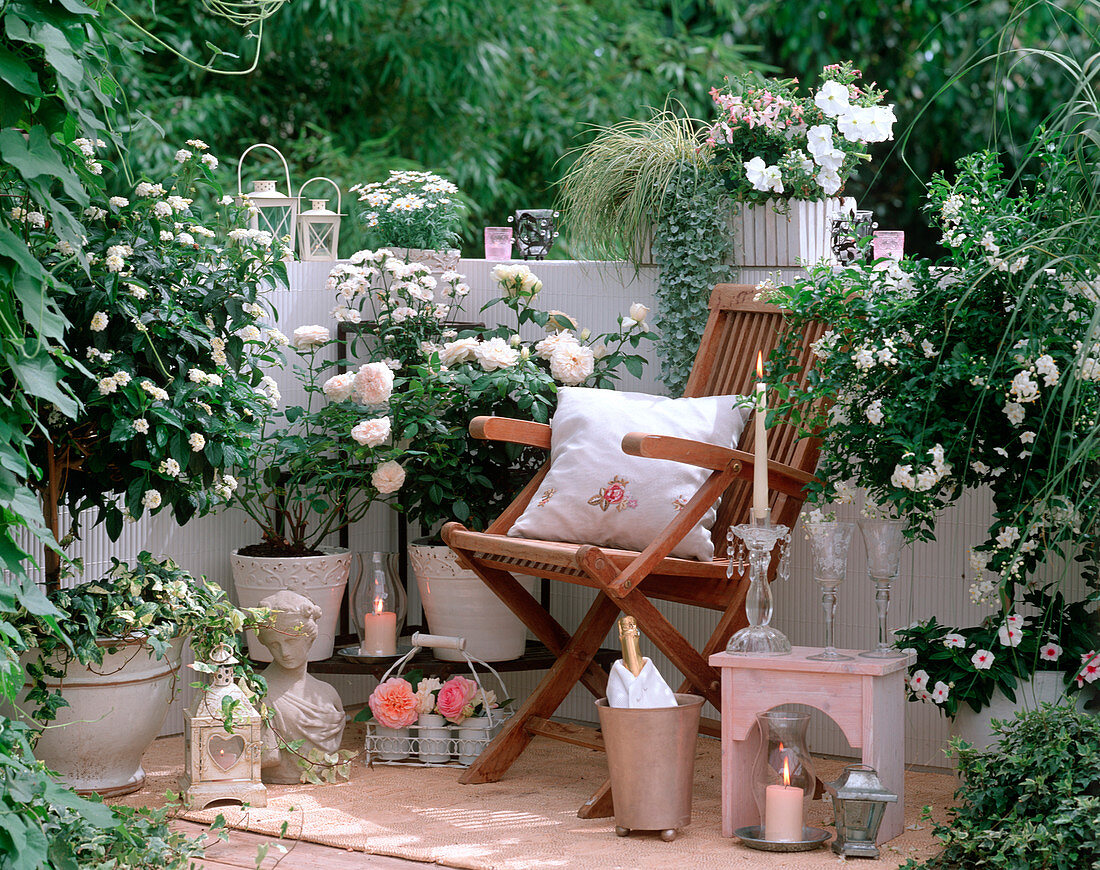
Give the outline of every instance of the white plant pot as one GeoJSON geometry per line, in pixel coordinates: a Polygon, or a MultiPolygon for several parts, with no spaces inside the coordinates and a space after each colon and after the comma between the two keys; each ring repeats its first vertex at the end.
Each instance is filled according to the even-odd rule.
{"type": "Polygon", "coordinates": [[[841,209],[841,199],[833,198],[820,201],[790,200],[738,207],[731,218],[731,228],[734,240],[731,254],[732,262],[743,269],[766,268],[796,269],[823,261],[834,262],[831,247],[831,217],[841,209]]]}
{"type": "Polygon", "coordinates": [[[450,740],[450,733],[446,719],[440,714],[420,714],[417,721],[418,751],[418,757],[421,762],[428,763],[444,763],[450,760],[449,744],[450,740]]]}
{"type": "Polygon", "coordinates": [[[381,760],[392,761],[401,760],[408,757],[409,744],[409,728],[394,729],[374,724],[375,732],[378,736],[378,755],[381,760]]]}
{"type": "MultiPolygon", "coordinates": [[[[258,607],[263,599],[281,590],[291,590],[309,599],[323,611],[318,624],[318,634],[310,650],[308,661],[324,660],[332,656],[341,603],[349,576],[352,554],[347,549],[320,547],[324,555],[295,557],[267,557],[243,556],[235,549],[231,555],[232,572],[236,597],[240,607],[258,607]]],[[[271,662],[272,656],[253,631],[246,631],[249,655],[253,660],[271,662]]]]}
{"type": "MultiPolygon", "coordinates": [[[[52,727],[44,729],[36,745],[34,756],[59,774],[62,782],[82,793],[96,792],[105,797],[127,794],[141,788],[145,780],[141,758],[160,732],[177,689],[184,638],[175,638],[161,660],[156,658],[151,648],[139,641],[98,640],[100,647],[116,646],[116,653],[105,652],[102,664],[86,666],[74,661],[68,663],[64,679],[45,678],[51,691],[60,686],[69,705],[60,709],[52,727]]],[[[40,652],[31,649],[22,658],[23,663],[37,659],[40,652]]],[[[20,698],[20,707],[26,710],[25,691],[20,698]]]]}
{"type": "Polygon", "coordinates": [[[490,740],[490,731],[491,725],[487,717],[476,717],[464,720],[458,730],[458,752],[457,759],[460,764],[469,765],[475,762],[490,740]]]}
{"type": "Polygon", "coordinates": [[[398,257],[409,262],[418,262],[428,267],[435,276],[447,271],[456,271],[458,267],[461,253],[458,249],[428,249],[406,248],[390,248],[398,257]]]}
{"type": "MultiPolygon", "coordinates": [[[[987,750],[995,741],[992,726],[992,720],[1012,721],[1019,711],[1036,709],[1040,703],[1057,703],[1063,699],[1065,691],[1062,673],[1053,671],[1036,671],[1030,681],[1018,683],[1016,690],[1016,702],[1011,701],[998,690],[993,693],[990,705],[975,713],[968,704],[960,704],[950,729],[952,736],[958,736],[978,750],[987,750]]],[[[1079,692],[1077,704],[1083,708],[1084,698],[1079,692]]]]}
{"type": "MultiPolygon", "coordinates": [[[[465,637],[466,651],[470,656],[489,662],[513,660],[522,656],[525,650],[527,636],[526,627],[472,571],[460,567],[453,552],[448,547],[413,544],[409,546],[410,564],[416,577],[422,604],[430,631],[435,635],[465,637]]],[[[463,661],[461,653],[455,650],[435,649],[434,656],[445,661],[463,661]]],[[[516,578],[531,594],[536,590],[537,578],[520,576],[516,578]]]]}

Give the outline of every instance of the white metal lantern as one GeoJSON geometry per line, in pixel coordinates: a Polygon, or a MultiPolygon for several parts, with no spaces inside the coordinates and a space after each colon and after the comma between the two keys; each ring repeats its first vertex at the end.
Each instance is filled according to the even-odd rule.
{"type": "Polygon", "coordinates": [[[310,184],[317,181],[326,182],[335,189],[337,200],[337,212],[327,209],[328,199],[311,199],[311,208],[299,214],[299,256],[301,261],[335,261],[338,257],[338,247],[342,200],[339,188],[331,179],[324,177],[316,177],[310,179],[301,186],[297,200],[302,201],[305,188],[310,184]]]}
{"type": "Polygon", "coordinates": [[[287,240],[290,253],[294,251],[299,205],[299,199],[289,194],[292,190],[287,162],[279,150],[266,143],[260,143],[247,148],[238,162],[238,182],[237,205],[249,207],[249,224],[251,229],[270,232],[275,238],[287,240]],[[253,181],[253,191],[245,193],[242,188],[242,166],[247,155],[256,148],[265,148],[274,152],[283,164],[287,193],[282,193],[277,187],[277,181],[268,179],[253,181]]]}
{"type": "Polygon", "coordinates": [[[266,806],[266,788],[261,780],[262,719],[233,678],[233,665],[237,662],[227,644],[215,646],[210,663],[215,669],[214,681],[203,690],[193,708],[184,712],[185,766],[180,783],[183,802],[192,809],[201,809],[216,801],[233,800],[259,807],[266,806]],[[227,731],[223,708],[223,698],[234,700],[231,728],[227,731]]]}

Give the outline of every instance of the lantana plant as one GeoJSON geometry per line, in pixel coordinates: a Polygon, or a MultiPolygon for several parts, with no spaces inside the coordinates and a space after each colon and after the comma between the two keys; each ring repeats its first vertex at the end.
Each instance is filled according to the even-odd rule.
{"type": "Polygon", "coordinates": [[[744,203],[756,203],[779,197],[813,200],[837,194],[862,160],[869,159],[868,145],[891,139],[895,118],[892,105],[882,103],[886,93],[874,85],[860,86],[861,73],[849,61],[824,67],[820,86],[803,97],[796,90],[797,80],[764,79],[747,74],[729,79],[723,89],[713,88],[710,93],[719,113],[705,140],[729,190],[744,203]]]}
{"type": "MultiPolygon", "coordinates": [[[[982,153],[961,160],[956,178],[936,177],[930,187],[928,212],[941,227],[949,255],[940,267],[923,260],[883,261],[840,268],[822,267],[787,287],[765,289],[765,297],[789,309],[794,326],[814,319],[831,327],[812,348],[817,358],[805,390],[782,380],[799,353],[794,328],[769,361],[768,374],[796,425],[824,438],[813,500],[847,502],[859,486],[869,499],[908,521],[910,536],[931,541],[936,517],[967,488],[988,487],[995,511],[986,538],[969,552],[971,599],[996,608],[980,627],[962,628],[939,621],[907,630],[901,645],[918,649],[913,675],[928,674],[918,694],[924,700],[942,682],[950,694],[932,700],[985,704],[996,688],[1007,693],[1045,661],[1058,660],[1070,684],[1081,670],[1076,659],[1055,629],[1079,603],[1041,590],[1058,565],[1080,564],[1086,602],[1100,598],[1096,547],[1100,541],[1100,442],[1095,431],[1100,408],[1100,277],[1095,256],[1100,244],[1096,222],[1077,219],[1088,207],[1074,199],[1084,188],[1070,183],[1074,170],[1060,139],[1047,138],[1034,150],[1041,167],[1037,180],[1024,188],[1005,176],[995,155],[982,153]],[[944,659],[938,632],[965,640],[944,659]],[[1050,659],[1048,641],[1066,649],[1066,657],[1050,659]],[[980,650],[991,654],[992,667],[974,658],[980,650]]],[[[1095,626],[1096,608],[1090,603],[1080,617],[1095,626]]]]}

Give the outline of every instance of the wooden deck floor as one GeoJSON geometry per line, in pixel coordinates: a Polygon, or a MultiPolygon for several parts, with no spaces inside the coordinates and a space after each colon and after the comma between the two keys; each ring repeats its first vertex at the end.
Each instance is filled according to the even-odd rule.
{"type": "MultiPolygon", "coordinates": [[[[321,867],[325,870],[414,870],[438,866],[391,857],[370,855],[307,842],[288,840],[279,841],[272,837],[249,832],[231,830],[228,842],[218,841],[207,847],[205,858],[194,866],[206,870],[256,870],[257,849],[264,844],[271,844],[260,870],[310,870],[321,867]],[[286,853],[279,851],[278,845],[286,847],[286,853]]],[[[176,819],[171,826],[192,836],[207,830],[207,826],[176,819]]]]}

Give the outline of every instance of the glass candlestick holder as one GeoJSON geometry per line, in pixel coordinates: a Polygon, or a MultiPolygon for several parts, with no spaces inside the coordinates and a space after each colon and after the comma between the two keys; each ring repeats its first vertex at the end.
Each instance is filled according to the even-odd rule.
{"type": "Polygon", "coordinates": [[[827,661],[852,660],[851,656],[838,653],[834,644],[834,622],[839,584],[846,578],[849,550],[855,526],[850,522],[808,522],[805,527],[811,546],[813,561],[813,575],[821,590],[822,604],[825,615],[825,647],[822,653],[807,657],[812,660],[827,661]]]}
{"type": "Polygon", "coordinates": [[[777,575],[785,581],[789,576],[789,554],[790,534],[787,526],[773,525],[766,519],[760,522],[732,526],[728,534],[728,540],[733,546],[727,576],[732,579],[735,569],[738,574],[743,572],[746,549],[750,579],[750,587],[746,596],[745,609],[749,624],[731,637],[725,651],[734,654],[773,656],[790,654],[792,649],[789,639],[781,632],[769,624],[773,613],[773,599],[767,572],[777,543],[781,544],[777,575]]]}
{"type": "Polygon", "coordinates": [[[888,640],[887,621],[892,586],[900,572],[901,551],[905,543],[904,531],[906,526],[905,521],[894,519],[871,519],[865,518],[858,521],[866,549],[868,574],[875,587],[875,597],[878,616],[878,641],[875,649],[860,653],[865,658],[903,658],[906,654],[893,648],[888,640]]]}

